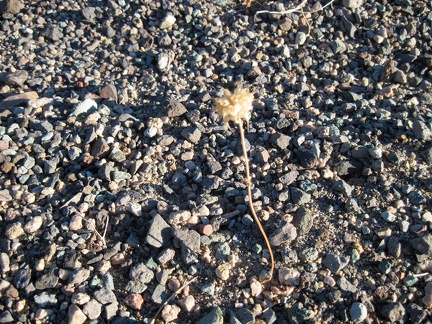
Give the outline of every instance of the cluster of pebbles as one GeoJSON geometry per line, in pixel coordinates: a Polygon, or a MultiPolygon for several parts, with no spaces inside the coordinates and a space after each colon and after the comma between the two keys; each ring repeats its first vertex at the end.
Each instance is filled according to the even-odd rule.
{"type": "Polygon", "coordinates": [[[183,323],[290,323],[319,322],[430,323],[432,310],[432,9],[430,1],[389,0],[384,1],[336,0],[330,3],[315,1],[267,1],[247,7],[243,1],[48,0],[1,0],[0,11],[0,323],[147,323],[162,309],[156,321],[183,323]],[[244,166],[238,130],[221,124],[212,99],[222,95],[221,87],[233,88],[238,81],[255,91],[254,110],[247,138],[253,181],[253,200],[275,251],[276,267],[272,282],[264,285],[259,281],[268,276],[270,256],[247,206],[244,166]]]}

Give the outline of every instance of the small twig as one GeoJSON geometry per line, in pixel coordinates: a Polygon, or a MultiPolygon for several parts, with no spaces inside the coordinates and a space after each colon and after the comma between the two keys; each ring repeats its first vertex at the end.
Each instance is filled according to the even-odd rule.
{"type": "Polygon", "coordinates": [[[100,239],[102,241],[103,247],[103,248],[107,248],[106,242],[105,240],[105,236],[106,234],[109,221],[109,216],[107,216],[107,221],[105,227],[104,233],[103,236],[98,232],[95,226],[95,225],[88,220],[84,218],[82,219],[86,222],[92,226],[92,231],[94,231],[100,239]]]}
{"type": "MultiPolygon", "coordinates": [[[[303,12],[302,8],[306,5],[307,1],[308,0],[306,0],[303,2],[298,6],[294,8],[283,11],[268,11],[266,10],[258,11],[254,14],[260,14],[264,13],[271,14],[287,14],[297,12],[303,12]]],[[[310,13],[314,13],[318,12],[322,10],[334,2],[336,0],[332,0],[329,2],[321,8],[317,10],[307,12],[310,13]]]]}
{"type": "Polygon", "coordinates": [[[258,11],[254,14],[260,14],[264,13],[271,14],[286,14],[295,12],[299,12],[299,8],[300,9],[306,5],[307,1],[308,0],[305,0],[298,6],[294,8],[286,10],[287,11],[268,11],[266,10],[258,11]]]}
{"type": "Polygon", "coordinates": [[[171,295],[161,306],[157,312],[152,319],[150,323],[151,324],[155,323],[155,321],[166,305],[179,293],[187,286],[198,278],[199,277],[195,277],[193,278],[187,282],[171,295]]]}
{"type": "Polygon", "coordinates": [[[419,277],[421,277],[429,275],[429,273],[423,273],[419,274],[413,274],[412,276],[416,278],[419,277]]]}
{"type": "Polygon", "coordinates": [[[273,253],[271,246],[265,231],[263,228],[255,210],[252,199],[252,188],[250,174],[247,152],[245,144],[244,133],[242,123],[242,121],[238,122],[240,131],[241,143],[245,161],[246,177],[248,195],[248,199],[252,215],[260,230],[262,235],[263,236],[270,254],[271,262],[271,267],[270,274],[269,278],[262,281],[262,283],[266,283],[271,281],[273,275],[275,264],[273,253]]]}

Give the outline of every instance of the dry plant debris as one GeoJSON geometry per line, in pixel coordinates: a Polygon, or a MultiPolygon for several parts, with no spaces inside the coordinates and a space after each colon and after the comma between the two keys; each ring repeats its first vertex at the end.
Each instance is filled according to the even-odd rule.
{"type": "Polygon", "coordinates": [[[224,93],[224,97],[217,99],[216,102],[215,111],[221,116],[224,123],[235,122],[239,127],[240,135],[245,164],[246,176],[245,180],[247,187],[249,204],[252,215],[260,230],[264,238],[271,257],[271,265],[270,276],[262,282],[265,283],[271,281],[274,269],[274,258],[272,249],[266,233],[256,213],[252,199],[252,185],[250,175],[250,171],[247,152],[245,142],[243,126],[243,122],[245,121],[247,125],[247,129],[249,129],[249,121],[251,117],[251,113],[253,108],[252,104],[254,98],[253,93],[249,92],[249,90],[238,85],[233,93],[226,89],[223,89],[224,93]]]}

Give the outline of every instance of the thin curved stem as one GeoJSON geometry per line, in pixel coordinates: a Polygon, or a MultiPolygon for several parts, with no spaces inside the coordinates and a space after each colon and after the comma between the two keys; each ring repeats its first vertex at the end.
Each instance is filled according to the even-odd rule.
{"type": "Polygon", "coordinates": [[[263,228],[255,210],[252,199],[252,189],[250,173],[248,158],[245,142],[242,121],[238,122],[240,131],[240,135],[243,153],[245,162],[246,176],[246,180],[248,195],[248,199],[251,212],[254,219],[258,226],[265,241],[270,254],[271,264],[270,277],[261,282],[264,283],[271,281],[273,274],[275,265],[273,253],[271,246],[266,233],[263,228]]]}

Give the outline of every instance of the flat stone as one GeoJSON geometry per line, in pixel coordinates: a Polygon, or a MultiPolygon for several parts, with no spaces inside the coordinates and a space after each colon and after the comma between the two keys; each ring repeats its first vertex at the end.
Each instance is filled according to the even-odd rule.
{"type": "Polygon", "coordinates": [[[406,311],[404,307],[401,303],[397,302],[395,303],[390,303],[386,305],[382,305],[378,310],[380,315],[391,322],[392,323],[396,323],[404,319],[406,315],[406,311]]]}
{"type": "Polygon", "coordinates": [[[283,220],[279,226],[272,234],[269,239],[272,246],[279,246],[285,243],[289,243],[293,241],[297,236],[297,232],[296,229],[293,224],[287,222],[287,221],[283,220]]]}
{"type": "Polygon", "coordinates": [[[344,256],[339,256],[332,253],[327,253],[323,260],[322,259],[322,264],[330,270],[331,272],[336,273],[338,272],[348,265],[350,259],[344,256]]]}
{"type": "Polygon", "coordinates": [[[101,288],[101,289],[95,291],[94,294],[95,299],[104,305],[112,303],[117,302],[117,299],[113,291],[109,290],[105,288],[101,288]]]}
{"type": "Polygon", "coordinates": [[[288,186],[294,182],[297,178],[299,176],[299,172],[295,170],[293,170],[284,175],[279,178],[279,180],[283,185],[288,186]]]}
{"type": "Polygon", "coordinates": [[[14,15],[18,14],[24,7],[24,5],[21,1],[17,0],[4,0],[0,2],[0,14],[7,13],[14,15]]]}
{"type": "Polygon", "coordinates": [[[0,111],[14,107],[16,107],[24,103],[28,103],[30,100],[34,100],[39,98],[39,97],[38,93],[34,91],[29,91],[31,92],[27,92],[20,94],[12,95],[8,97],[0,102],[0,111]]]}
{"type": "Polygon", "coordinates": [[[77,305],[73,304],[71,304],[68,309],[68,323],[73,324],[83,324],[87,319],[87,317],[83,312],[77,305]]]}
{"type": "Polygon", "coordinates": [[[169,101],[167,109],[167,116],[170,117],[177,117],[182,115],[186,113],[187,111],[186,107],[180,102],[173,98],[169,101]]]}
{"type": "Polygon", "coordinates": [[[350,198],[351,198],[351,196],[353,188],[343,180],[340,180],[336,181],[332,188],[336,191],[339,192],[341,192],[345,197],[350,198]]]}
{"type": "Polygon", "coordinates": [[[153,271],[148,268],[143,262],[136,264],[130,268],[129,275],[130,279],[134,281],[138,281],[143,283],[146,284],[150,282],[153,279],[154,275],[153,271]]]}
{"type": "Polygon", "coordinates": [[[48,273],[44,275],[43,275],[37,279],[35,285],[36,289],[42,290],[47,289],[51,289],[56,287],[58,283],[59,279],[58,275],[55,273],[59,270],[56,268],[52,268],[54,269],[50,269],[48,273]]]}
{"type": "Polygon", "coordinates": [[[195,144],[198,143],[201,137],[201,132],[198,128],[192,127],[185,127],[181,132],[182,137],[183,137],[190,142],[195,144]]]}
{"type": "Polygon", "coordinates": [[[432,138],[432,133],[430,129],[428,127],[423,121],[417,119],[413,121],[413,130],[415,138],[418,139],[426,141],[432,138]]]}
{"type": "Polygon", "coordinates": [[[3,80],[6,84],[10,86],[19,87],[23,85],[28,78],[29,76],[28,72],[24,70],[22,70],[18,71],[9,73],[4,76],[3,80]]]}
{"type": "Polygon", "coordinates": [[[291,137],[287,135],[280,133],[275,133],[270,136],[270,142],[277,146],[280,149],[285,149],[289,146],[291,139],[291,137]]]}
{"type": "Polygon", "coordinates": [[[139,294],[135,293],[131,294],[130,294],[125,297],[124,302],[126,305],[134,309],[139,310],[141,309],[144,302],[144,301],[143,297],[139,294]]]}
{"type": "Polygon", "coordinates": [[[161,304],[169,297],[167,291],[166,291],[164,286],[160,284],[158,284],[154,290],[152,295],[151,298],[152,301],[157,304],[161,304]]]}
{"type": "Polygon", "coordinates": [[[166,29],[170,28],[175,24],[176,20],[176,19],[172,13],[168,12],[166,16],[162,19],[160,26],[160,29],[166,29]]]}
{"type": "Polygon", "coordinates": [[[211,311],[202,317],[197,323],[198,324],[223,324],[224,322],[222,310],[218,307],[214,307],[211,311]]]}
{"type": "Polygon", "coordinates": [[[311,199],[311,195],[300,189],[295,187],[292,187],[290,188],[291,198],[294,204],[299,205],[303,205],[309,203],[311,199]]]}
{"type": "Polygon", "coordinates": [[[299,207],[295,213],[292,223],[296,228],[297,229],[297,233],[299,236],[307,234],[309,232],[313,225],[313,215],[311,211],[307,208],[303,207],[299,207]]]}
{"type": "Polygon", "coordinates": [[[99,302],[94,299],[91,299],[90,301],[83,306],[82,310],[83,312],[90,320],[94,320],[99,318],[101,314],[102,310],[102,306],[99,302]]]}
{"type": "Polygon", "coordinates": [[[182,258],[185,263],[189,264],[197,261],[197,255],[200,249],[200,244],[201,240],[200,238],[200,234],[194,230],[180,229],[175,229],[173,235],[174,237],[180,245],[182,250],[182,258]]]}
{"type": "Polygon", "coordinates": [[[146,242],[156,248],[159,248],[167,245],[171,238],[173,229],[171,228],[159,214],[156,214],[152,220],[146,238],[146,242]]]}
{"type": "Polygon", "coordinates": [[[318,163],[318,158],[315,153],[311,152],[310,150],[304,149],[299,149],[296,154],[297,154],[297,159],[298,159],[301,166],[305,168],[311,168],[315,167],[318,163]]]}
{"type": "Polygon", "coordinates": [[[16,322],[13,317],[9,310],[6,310],[0,313],[0,323],[11,324],[16,322]]]}
{"type": "Polygon", "coordinates": [[[77,269],[73,271],[70,278],[69,279],[69,284],[74,285],[80,285],[86,281],[90,276],[91,273],[89,269],[81,268],[82,269],[77,269]]]}
{"type": "Polygon", "coordinates": [[[413,248],[423,254],[427,255],[432,256],[432,235],[430,234],[426,234],[421,237],[420,237],[410,240],[410,242],[413,248]]]}
{"type": "Polygon", "coordinates": [[[118,100],[117,90],[115,86],[110,84],[103,87],[100,92],[100,97],[106,99],[111,99],[117,102],[118,100]]]}

